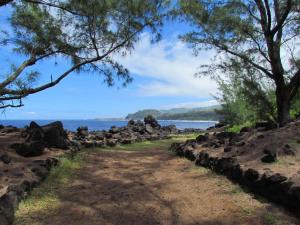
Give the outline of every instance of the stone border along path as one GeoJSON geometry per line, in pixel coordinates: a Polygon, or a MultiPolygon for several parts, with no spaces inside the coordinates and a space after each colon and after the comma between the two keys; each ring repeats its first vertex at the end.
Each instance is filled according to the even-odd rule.
{"type": "Polygon", "coordinates": [[[269,171],[262,173],[252,168],[243,168],[237,161],[232,158],[226,157],[218,157],[214,156],[208,151],[200,151],[200,152],[193,148],[188,146],[197,140],[190,140],[183,143],[173,143],[170,148],[176,155],[187,158],[189,160],[194,162],[196,166],[207,168],[219,174],[225,175],[229,179],[241,185],[242,187],[247,188],[252,192],[266,198],[271,201],[281,205],[292,212],[297,216],[300,217],[300,186],[279,173],[269,172],[269,171]]]}
{"type": "Polygon", "coordinates": [[[116,147],[111,149],[90,151],[84,158],[84,163],[79,167],[73,170],[69,180],[55,178],[47,183],[50,192],[43,191],[46,187],[41,186],[39,190],[33,191],[31,196],[21,204],[16,214],[15,225],[64,225],[68,224],[73,225],[151,225],[155,224],[174,225],[236,225],[240,224],[247,225],[298,225],[300,221],[282,209],[269,203],[257,200],[251,195],[241,190],[238,185],[233,184],[223,176],[219,176],[208,170],[194,165],[186,159],[179,158],[167,150],[174,139],[154,142],[148,142],[144,144],[132,145],[120,148],[116,147]]]}

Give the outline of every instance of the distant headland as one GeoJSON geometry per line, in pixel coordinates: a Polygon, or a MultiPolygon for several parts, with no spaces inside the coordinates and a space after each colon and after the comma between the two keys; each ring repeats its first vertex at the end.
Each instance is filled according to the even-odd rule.
{"type": "Polygon", "coordinates": [[[207,107],[189,108],[176,108],[164,110],[152,109],[148,109],[140,110],[134,113],[128,114],[125,119],[142,119],[148,115],[152,115],[154,117],[159,120],[198,120],[217,121],[221,118],[220,117],[216,112],[215,110],[220,108],[220,105],[216,105],[207,107]]]}

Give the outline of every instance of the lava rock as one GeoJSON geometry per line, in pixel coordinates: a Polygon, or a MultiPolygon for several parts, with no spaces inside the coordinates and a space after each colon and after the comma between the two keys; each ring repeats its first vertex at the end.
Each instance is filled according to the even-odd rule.
{"type": "Polygon", "coordinates": [[[154,131],[152,126],[150,125],[152,124],[146,124],[145,129],[149,134],[152,134],[154,131]]]}
{"type": "Polygon", "coordinates": [[[215,124],[214,128],[221,128],[227,125],[225,124],[227,123],[220,122],[216,124],[215,124]]]}
{"type": "Polygon", "coordinates": [[[8,164],[11,162],[11,157],[6,153],[5,153],[1,155],[0,158],[0,159],[3,163],[8,164]]]}
{"type": "Polygon", "coordinates": [[[82,137],[87,137],[89,135],[88,131],[88,127],[84,126],[80,127],[78,127],[77,130],[77,136],[82,137]]]}
{"type": "Polygon", "coordinates": [[[1,130],[1,132],[6,133],[10,133],[19,131],[20,130],[16,127],[12,126],[4,126],[1,130]]]}
{"type": "Polygon", "coordinates": [[[151,127],[159,129],[161,127],[157,121],[153,116],[149,115],[144,118],[144,122],[146,125],[149,124],[151,125],[151,127]]]}
{"type": "Polygon", "coordinates": [[[244,133],[249,132],[253,129],[249,127],[242,127],[240,131],[240,133],[244,133]]]}
{"type": "Polygon", "coordinates": [[[67,149],[70,143],[69,142],[67,136],[67,134],[64,129],[63,126],[62,122],[58,121],[51,123],[42,127],[42,128],[44,132],[44,141],[45,141],[47,146],[49,147],[53,147],[58,148],[67,149]]]}
{"type": "Polygon", "coordinates": [[[228,146],[224,148],[224,152],[228,152],[232,151],[232,147],[228,146]]]}
{"type": "Polygon", "coordinates": [[[199,135],[196,139],[197,143],[200,144],[204,142],[208,141],[209,138],[208,135],[199,135]]]}
{"type": "Polygon", "coordinates": [[[253,182],[257,181],[259,177],[259,175],[258,171],[255,170],[251,168],[250,168],[246,170],[244,174],[245,177],[248,181],[253,182]]]}
{"type": "Polygon", "coordinates": [[[227,139],[227,138],[231,139],[235,137],[237,135],[235,134],[237,133],[224,131],[216,134],[216,138],[221,140],[223,139],[227,139]]]}
{"type": "Polygon", "coordinates": [[[162,127],[163,131],[165,131],[169,133],[174,134],[178,132],[178,130],[175,125],[170,125],[162,127]]]}
{"type": "Polygon", "coordinates": [[[119,128],[115,127],[117,126],[112,126],[110,130],[109,131],[110,133],[115,134],[116,134],[120,131],[119,128]]]}
{"type": "Polygon", "coordinates": [[[33,157],[42,155],[44,151],[45,145],[45,143],[43,142],[37,141],[35,142],[27,142],[18,144],[14,146],[17,154],[18,154],[24,157],[33,157]]]}
{"type": "Polygon", "coordinates": [[[274,122],[263,121],[262,122],[258,122],[255,124],[255,128],[263,128],[263,130],[269,130],[277,128],[277,124],[273,123],[274,122]]]}
{"type": "Polygon", "coordinates": [[[275,174],[274,174],[267,178],[268,182],[272,184],[281,183],[287,180],[288,178],[278,173],[277,173],[275,174]]]}
{"type": "Polygon", "coordinates": [[[266,155],[262,157],[261,160],[262,162],[267,163],[272,163],[277,161],[277,152],[276,150],[272,150],[265,148],[267,149],[264,149],[263,153],[266,155]]]}
{"type": "Polygon", "coordinates": [[[288,144],[286,144],[283,148],[283,150],[284,154],[288,155],[295,156],[295,150],[288,144]]]}
{"type": "Polygon", "coordinates": [[[132,118],[130,121],[129,119],[127,126],[134,126],[135,124],[135,122],[132,118]]]}
{"type": "Polygon", "coordinates": [[[115,147],[117,145],[118,141],[117,139],[109,139],[108,141],[107,139],[106,145],[110,147],[115,147]]]}
{"type": "Polygon", "coordinates": [[[26,142],[35,141],[43,141],[44,137],[44,132],[43,130],[36,122],[32,121],[25,131],[23,135],[26,139],[26,142]]]}

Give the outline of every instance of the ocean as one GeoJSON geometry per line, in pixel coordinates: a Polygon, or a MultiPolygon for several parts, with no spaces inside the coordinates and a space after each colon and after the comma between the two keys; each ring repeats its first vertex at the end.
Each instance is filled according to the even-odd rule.
{"type": "MultiPolygon", "coordinates": [[[[127,120],[61,120],[63,124],[65,129],[72,131],[76,131],[77,128],[81,126],[86,126],[88,127],[90,131],[99,130],[108,130],[112,127],[110,126],[115,126],[119,127],[126,126],[128,122],[127,120]]],[[[158,120],[159,124],[163,126],[170,125],[176,125],[177,129],[194,128],[205,129],[209,127],[214,125],[217,121],[197,121],[165,120],[158,120]]],[[[0,124],[5,125],[11,125],[20,128],[22,128],[30,124],[31,120],[0,120],[0,124]]],[[[49,123],[56,121],[54,120],[34,120],[40,125],[45,125],[49,123]]]]}

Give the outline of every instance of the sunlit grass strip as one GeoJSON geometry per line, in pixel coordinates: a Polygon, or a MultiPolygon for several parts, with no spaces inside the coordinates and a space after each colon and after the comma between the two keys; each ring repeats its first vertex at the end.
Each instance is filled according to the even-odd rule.
{"type": "Polygon", "coordinates": [[[117,150],[130,151],[147,150],[148,149],[168,147],[167,148],[173,143],[176,142],[183,142],[187,140],[188,139],[194,139],[200,134],[193,133],[191,134],[185,134],[171,135],[171,138],[169,139],[165,139],[154,141],[149,141],[137,142],[132,144],[122,145],[117,146],[113,148],[107,148],[103,150],[106,150],[113,151],[117,150]]]}
{"type": "MultiPolygon", "coordinates": [[[[70,182],[72,175],[76,170],[80,169],[84,162],[84,158],[88,151],[85,150],[72,157],[68,156],[61,157],[59,165],[52,169],[49,175],[41,185],[33,190],[29,196],[21,202],[18,209],[15,214],[15,225],[28,224],[33,224],[34,219],[34,215],[43,214],[50,214],[54,210],[60,207],[60,201],[58,197],[59,190],[66,188],[70,182]]],[[[37,225],[36,222],[34,224],[37,225]]]]}

